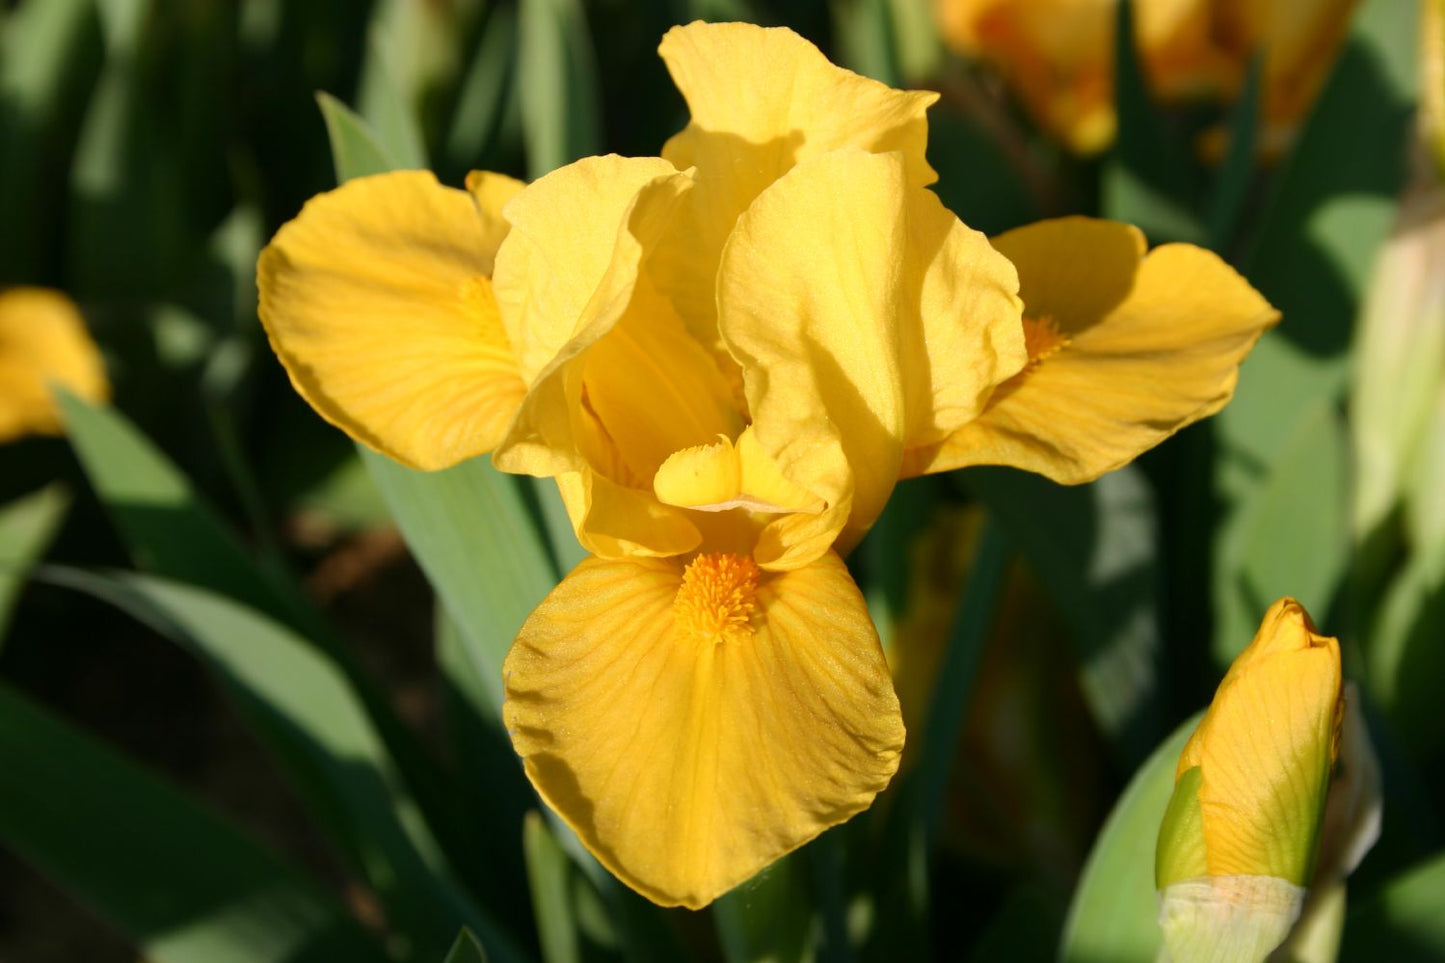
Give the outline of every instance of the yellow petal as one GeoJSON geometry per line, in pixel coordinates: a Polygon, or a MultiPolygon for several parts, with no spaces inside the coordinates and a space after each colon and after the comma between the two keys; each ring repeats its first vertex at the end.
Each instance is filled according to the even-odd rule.
{"type": "Polygon", "coordinates": [[[295,388],[323,417],[359,441],[412,467],[435,470],[489,450],[499,442],[525,391],[497,309],[490,279],[496,246],[506,228],[466,192],[440,186],[429,172],[405,171],[358,179],[312,199],[263,251],[258,264],[261,321],[295,388]]]}
{"type": "Polygon", "coordinates": [[[740,466],[740,493],[754,510],[774,512],[818,513],[825,507],[822,500],[784,476],[773,458],[758,441],[755,429],[750,425],[737,440],[736,451],[740,466]]]}
{"type": "Polygon", "coordinates": [[[943,207],[931,192],[909,186],[902,157],[845,149],[804,161],[762,194],[739,220],[719,274],[720,334],[742,366],[756,441],[793,493],[775,503],[813,512],[820,497],[827,508],[810,518],[780,518],[764,533],[757,558],[770,569],[805,563],[839,537],[838,550],[846,553],[871,523],[892,491],[904,447],[937,441],[978,414],[993,388],[1026,362],[1013,265],[943,207]]]}
{"type": "Polygon", "coordinates": [[[498,466],[509,471],[549,476],[590,466],[606,472],[616,483],[648,488],[656,468],[671,452],[741,429],[741,416],[732,406],[732,390],[710,353],[690,338],[669,303],[657,293],[643,269],[646,257],[656,248],[680,198],[690,189],[690,179],[659,159],[625,159],[616,156],[586,159],[552,173],[526,188],[506,207],[513,229],[497,260],[496,289],[508,325],[521,345],[521,368],[531,387],[510,434],[494,456],[498,466]],[[624,470],[610,471],[583,452],[584,418],[595,417],[598,432],[615,451],[595,454],[624,470]]]}
{"type": "Polygon", "coordinates": [[[696,167],[697,189],[686,206],[681,234],[689,242],[662,251],[664,286],[702,338],[710,340],[715,323],[713,285],[722,249],[736,219],[766,187],[802,160],[848,145],[873,152],[899,151],[904,155],[906,178],[917,187],[937,179],[924,157],[927,137],[926,108],[938,99],[936,93],[899,91],[831,64],[814,45],[786,28],[764,28],[742,23],[694,24],[670,29],[658,49],[691,111],[690,125],[667,142],[662,155],[681,169],[696,167]]]}
{"type": "Polygon", "coordinates": [[[51,396],[51,384],[59,385],[91,403],[108,400],[110,390],[100,353],[91,339],[76,305],[60,292],[36,288],[13,288],[0,293],[0,444],[30,434],[59,434],[64,428],[51,396]]]}
{"type": "Polygon", "coordinates": [[[737,452],[730,439],[724,437],[717,443],[678,450],[665,461],[654,477],[653,488],[659,500],[666,504],[689,507],[720,505],[736,499],[741,489],[741,467],[737,452]]]}
{"type": "Polygon", "coordinates": [[[954,430],[978,416],[996,385],[1018,372],[1028,361],[1021,323],[1022,305],[1017,272],[1008,259],[996,251],[982,234],[966,227],[929,190],[910,191],[908,205],[909,236],[897,317],[902,341],[906,418],[906,445],[911,448],[936,444],[954,430]]]}
{"type": "Polygon", "coordinates": [[[523,182],[509,176],[487,171],[474,170],[469,172],[465,180],[465,185],[484,217],[484,227],[493,251],[497,250],[507,233],[507,225],[503,215],[504,206],[525,186],[523,182]]]}
{"type": "Polygon", "coordinates": [[[735,444],[724,435],[717,443],[684,449],[673,453],[658,470],[653,482],[655,494],[663,503],[712,512],[741,508],[749,511],[768,513],[801,512],[815,513],[822,510],[823,502],[785,478],[772,459],[758,443],[753,428],[749,425],[735,444]]]}
{"type": "Polygon", "coordinates": [[[1003,235],[994,244],[1017,266],[1032,348],[1030,366],[995,391],[983,414],[938,445],[911,452],[904,472],[909,475],[979,464],[1007,464],[1037,472],[1067,485],[1087,481],[1125,464],[1185,426],[1218,411],[1232,396],[1240,363],[1264,331],[1278,320],[1279,314],[1231,268],[1210,252],[1183,243],[1161,246],[1139,260],[1142,239],[1132,227],[1079,217],[1035,224],[1003,235]]]}
{"type": "MultiPolygon", "coordinates": [[[[1218,692],[1232,684],[1244,671],[1265,657],[1312,647],[1329,646],[1333,640],[1318,633],[1304,608],[1294,599],[1286,597],[1278,600],[1268,609],[1254,638],[1234,659],[1220,683],[1218,692]]],[[[1208,711],[1182,750],[1176,773],[1176,779],[1188,769],[1201,765],[1204,741],[1213,717],[1208,711]]]]}
{"type": "Polygon", "coordinates": [[[1305,886],[1309,881],[1336,745],[1341,709],[1341,664],[1337,641],[1317,634],[1298,604],[1287,598],[1271,608],[1255,640],[1230,670],[1184,754],[1196,760],[1202,774],[1199,797],[1210,875],[1268,875],[1305,886]]]}
{"type": "Polygon", "coordinates": [[[560,474],[555,479],[580,543],[587,551],[605,558],[623,558],[679,555],[696,549],[704,538],[682,509],[660,503],[650,491],[621,485],[589,467],[579,471],[560,474]]]}
{"type": "Polygon", "coordinates": [[[528,618],[507,659],[504,719],[533,785],[606,867],[645,896],[663,904],[702,907],[771,862],[867,807],[896,771],[904,735],[887,669],[863,600],[838,557],[830,554],[808,567],[777,576],[762,574],[747,558],[701,555],[686,571],[671,560],[583,561],[528,618]]]}
{"type": "Polygon", "coordinates": [[[827,507],[817,515],[780,518],[756,556],[768,568],[802,565],[821,554],[847,528],[840,551],[846,551],[879,514],[898,476],[906,428],[898,317],[907,234],[904,211],[906,185],[900,156],[841,150],[803,162],[763,193],[740,219],[723,256],[718,283],[720,334],[741,368],[757,441],[787,479],[823,499],[827,507]]]}
{"type": "Polygon", "coordinates": [[[667,162],[656,158],[625,158],[611,155],[584,159],[550,173],[520,191],[503,210],[512,232],[499,254],[493,282],[510,337],[516,347],[521,376],[530,386],[584,328],[599,321],[614,322],[628,302],[647,240],[648,227],[670,214],[672,203],[638,205],[639,197],[650,185],[674,201],[687,180],[667,162]]]}
{"type": "Polygon", "coordinates": [[[692,337],[669,302],[661,297],[644,274],[622,319],[587,351],[584,379],[588,402],[632,473],[644,486],[672,452],[740,431],[743,414],[734,407],[733,392],[710,352],[692,337]]]}

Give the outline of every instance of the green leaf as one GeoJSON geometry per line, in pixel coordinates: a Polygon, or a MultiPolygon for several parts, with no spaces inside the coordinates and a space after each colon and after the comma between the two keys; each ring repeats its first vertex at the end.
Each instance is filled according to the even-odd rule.
{"type": "Polygon", "coordinates": [[[228,81],[234,76],[226,17],[217,8],[201,6],[186,18],[165,17],[159,0],[97,0],[105,51],[101,73],[80,128],[70,180],[67,288],[81,297],[121,301],[123,313],[131,303],[143,303],[163,292],[191,285],[206,256],[204,240],[214,223],[206,216],[216,194],[228,189],[226,178],[229,103],[216,97],[229,91],[228,81]]]}
{"type": "Polygon", "coordinates": [[[373,124],[381,144],[405,168],[427,168],[424,112],[436,98],[454,89],[462,70],[464,41],[473,34],[473,18],[481,3],[417,3],[412,0],[380,0],[374,5],[368,28],[368,39],[358,87],[357,103],[360,114],[373,124]]]}
{"type": "MultiPolygon", "coordinates": [[[[1445,552],[1445,500],[1439,496],[1445,489],[1445,364],[1438,371],[1435,396],[1426,416],[1425,425],[1417,446],[1413,452],[1413,462],[1404,481],[1402,521],[1407,539],[1423,553],[1445,552]]],[[[1432,319],[1438,324],[1445,323],[1445,313],[1432,319]]]]}
{"type": "Polygon", "coordinates": [[[502,694],[502,661],[523,621],[554,586],[557,577],[519,491],[519,480],[496,471],[485,458],[475,459],[439,472],[417,472],[366,449],[361,452],[412,552],[457,625],[495,716],[499,717],[502,694]]]}
{"type": "Polygon", "coordinates": [[[581,939],[572,902],[577,870],[565,852],[551,835],[542,815],[534,811],[527,813],[523,828],[528,880],[545,963],[578,963],[582,960],[581,939]]]}
{"type": "Polygon", "coordinates": [[[1030,881],[1015,886],[1004,899],[1002,904],[972,947],[967,959],[972,963],[991,963],[1002,960],[1030,960],[1041,961],[1053,959],[1066,908],[1064,896],[1055,889],[1030,881]]]}
{"type": "Polygon", "coordinates": [[[83,34],[97,27],[95,0],[24,0],[5,13],[0,31],[0,47],[5,55],[0,60],[0,87],[8,110],[14,110],[21,118],[41,119],[55,110],[62,94],[67,71],[67,56],[83,39],[83,34]]]}
{"type": "Polygon", "coordinates": [[[750,881],[720,897],[712,906],[725,961],[729,963],[804,963],[817,957],[815,921],[808,877],[808,858],[802,853],[793,853],[773,863],[750,881]]]}
{"type": "Polygon", "coordinates": [[[927,5],[908,0],[888,0],[894,35],[896,39],[898,68],[902,79],[906,84],[913,85],[922,80],[936,76],[944,55],[943,45],[940,39],[936,17],[927,5]]]}
{"type": "Polygon", "coordinates": [[[1292,595],[1319,619],[1324,619],[1344,577],[1349,558],[1348,484],[1349,472],[1347,441],[1341,417],[1332,404],[1320,401],[1296,428],[1294,435],[1263,471],[1262,480],[1220,532],[1215,586],[1216,628],[1213,650],[1217,662],[1224,666],[1248,644],[1266,607],[1278,598],[1292,595]]]}
{"type": "Polygon", "coordinates": [[[488,12],[488,18],[471,64],[461,83],[450,125],[447,130],[442,156],[448,170],[462,172],[482,165],[482,159],[491,155],[501,132],[509,102],[517,96],[513,79],[516,67],[517,47],[517,12],[511,4],[493,4],[488,12]]]}
{"type": "Polygon", "coordinates": [[[338,903],[322,893],[307,876],[260,843],[169,785],[0,684],[0,838],[3,843],[136,943],[146,958],[161,963],[293,963],[306,958],[380,962],[386,958],[338,903]]]}
{"type": "Polygon", "coordinates": [[[456,940],[445,958],[444,963],[487,963],[488,958],[480,943],[470,930],[463,928],[459,933],[456,940]]]}
{"type": "Polygon", "coordinates": [[[870,868],[864,884],[873,902],[877,924],[868,935],[865,957],[886,950],[907,959],[927,951],[925,929],[929,908],[929,859],[940,828],[949,773],[957,756],[958,735],[973,693],[975,678],[1003,584],[1004,571],[1009,552],[999,526],[991,518],[985,522],[964,591],[929,699],[923,730],[909,735],[923,744],[913,765],[885,796],[887,809],[880,809],[881,841],[877,846],[878,864],[870,868]]]}
{"type": "Polygon", "coordinates": [[[13,609],[30,568],[43,555],[60,526],[70,502],[70,496],[60,485],[55,483],[0,507],[0,645],[3,645],[5,634],[13,609]]]}
{"type": "Polygon", "coordinates": [[[460,630],[439,601],[435,607],[435,644],[437,665],[443,690],[447,742],[455,762],[449,793],[457,799],[466,817],[460,822],[476,855],[464,858],[484,860],[484,872],[468,875],[478,896],[501,919],[524,919],[532,915],[525,890],[515,884],[526,872],[522,845],[523,819],[538,804],[506,733],[495,713],[495,705],[467,649],[460,630]]]}
{"type": "Polygon", "coordinates": [[[899,86],[902,81],[894,40],[894,28],[890,0],[830,0],[833,28],[839,53],[839,62],[857,72],[893,87],[899,86]]]}
{"type": "Polygon", "coordinates": [[[1204,231],[1190,208],[1194,193],[1193,161],[1164,127],[1152,101],[1134,41],[1134,2],[1119,2],[1117,9],[1115,56],[1115,105],[1118,127],[1114,148],[1103,170],[1102,205],[1104,216],[1138,225],[1155,244],[1164,241],[1201,241],[1204,231]]]}
{"type": "Polygon", "coordinates": [[[1394,963],[1437,961],[1445,957],[1445,853],[1440,853],[1393,879],[1370,898],[1356,905],[1347,916],[1340,960],[1388,960],[1394,963]]]}
{"type": "Polygon", "coordinates": [[[67,436],[88,478],[140,567],[216,591],[283,621],[310,630],[319,626],[319,618],[293,586],[277,575],[262,572],[177,468],[119,412],[106,406],[93,406],[63,390],[57,392],[67,429],[67,436]]]}
{"type": "Polygon", "coordinates": [[[1200,718],[1196,716],[1177,728],[1140,767],[1110,814],[1095,843],[1078,884],[1065,926],[1059,952],[1060,963],[1153,963],[1161,940],[1157,920],[1157,898],[1154,882],[1155,844],[1174,784],[1174,774],[1182,748],[1200,718]]]}
{"type": "Polygon", "coordinates": [[[521,101],[524,139],[530,175],[533,179],[582,157],[600,153],[601,137],[598,121],[601,112],[598,94],[601,88],[584,11],[580,0],[520,0],[518,31],[518,82],[521,101]]]}
{"type": "Polygon", "coordinates": [[[1208,210],[1208,237],[1212,248],[1218,252],[1224,252],[1243,212],[1256,169],[1260,95],[1263,72],[1263,58],[1257,55],[1252,61],[1242,89],[1232,112],[1228,128],[1228,152],[1216,176],[1212,197],[1208,210]]]}
{"type": "Polygon", "coordinates": [[[114,409],[90,405],[61,391],[60,398],[70,440],[95,491],[116,524],[139,566],[163,576],[217,592],[289,625],[300,633],[299,640],[320,652],[345,675],[389,746],[391,755],[422,802],[435,830],[450,841],[457,837],[461,812],[445,791],[432,761],[349,650],[337,642],[330,627],[277,560],[267,569],[252,561],[228,528],[209,510],[184,476],[139,431],[114,409]]]}
{"type": "Polygon", "coordinates": [[[94,0],[26,0],[0,15],[0,137],[0,220],[7,228],[0,236],[0,284],[36,280],[60,233],[54,207],[63,197],[64,158],[55,147],[70,136],[63,132],[83,106],[83,98],[94,77],[100,58],[100,34],[94,0]]]}
{"type": "Polygon", "coordinates": [[[116,605],[193,652],[217,674],[248,723],[302,793],[319,826],[332,835],[334,844],[379,892],[396,927],[413,941],[416,952],[441,952],[432,942],[466,924],[481,934],[498,961],[515,955],[498,928],[463,896],[450,879],[446,861],[414,803],[364,706],[341,671],[288,628],[227,598],[180,583],[127,573],[109,577],[72,570],[50,570],[51,580],[85,591],[116,605]]]}
{"type": "Polygon", "coordinates": [[[1070,625],[1082,667],[1081,684],[1092,713],[1125,767],[1137,766],[1164,732],[1159,660],[1162,647],[1159,628],[1156,568],[1160,554],[1153,490],[1138,468],[1126,467],[1085,486],[1062,487],[1040,477],[1008,468],[972,468],[960,475],[963,485],[985,503],[1007,537],[1023,554],[1070,625]]]}
{"type": "Polygon", "coordinates": [[[394,170],[398,166],[380,144],[375,135],[365,121],[329,93],[320,92],[315,96],[328,132],[337,182],[342,183],[350,179],[394,170]]]}
{"type": "MultiPolygon", "coordinates": [[[[1372,265],[1394,221],[1398,195],[1404,185],[1415,114],[1418,4],[1409,0],[1366,0],[1358,9],[1347,42],[1291,153],[1280,172],[1244,266],[1246,275],[1284,316],[1279,327],[1264,336],[1242,368],[1235,398],[1212,422],[1221,449],[1214,481],[1230,516],[1253,510],[1248,505],[1268,479],[1268,467],[1320,403],[1333,403],[1342,395],[1349,346],[1372,265]]],[[[1238,578],[1238,558],[1219,558],[1215,583],[1230,585],[1238,578]]],[[[1229,517],[1225,526],[1234,527],[1239,519],[1229,517]]]]}
{"type": "Polygon", "coordinates": [[[1439,680],[1445,671],[1445,652],[1439,642],[1445,635],[1445,545],[1439,545],[1410,555],[1380,596],[1375,617],[1364,634],[1367,677],[1371,692],[1393,723],[1402,743],[1417,756],[1426,756],[1445,741],[1445,718],[1439,710],[1439,680]]]}
{"type": "Polygon", "coordinates": [[[944,657],[929,701],[926,728],[922,736],[922,746],[914,774],[919,786],[918,803],[924,849],[929,850],[937,839],[943,811],[948,775],[957,756],[958,736],[972,695],[976,676],[1002,587],[1008,552],[1004,538],[995,523],[985,522],[962,602],[955,618],[944,657]]]}
{"type": "MultiPolygon", "coordinates": [[[[392,56],[384,34],[374,30],[369,43],[358,98],[361,115],[372,124],[377,133],[379,142],[385,144],[389,152],[396,160],[396,167],[411,169],[424,169],[428,167],[424,138],[414,104],[407,96],[402,86],[393,79],[394,70],[389,62],[392,56]]],[[[410,3],[407,8],[421,11],[431,9],[430,5],[410,3]]]]}

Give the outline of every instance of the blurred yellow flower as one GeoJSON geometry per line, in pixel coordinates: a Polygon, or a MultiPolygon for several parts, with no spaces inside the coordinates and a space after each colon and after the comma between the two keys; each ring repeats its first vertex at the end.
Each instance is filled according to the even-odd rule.
{"type": "MultiPolygon", "coordinates": [[[[1314,100],[1346,31],[1355,0],[1135,0],[1135,42],[1154,95],[1167,101],[1206,97],[1233,97],[1241,86],[1250,58],[1260,52],[1264,57],[1261,115],[1263,150],[1277,154],[1314,100]]],[[[1039,124],[1063,139],[1075,150],[1086,154],[1106,148],[1114,137],[1113,44],[1118,0],[934,0],[943,36],[956,50],[989,63],[1001,73],[1039,124]]]]}
{"type": "Polygon", "coordinates": [[[1206,713],[1183,750],[1176,771],[1176,786],[1160,831],[1155,867],[1166,946],[1174,959],[1261,959],[1286,937],[1299,914],[1314,867],[1331,774],[1337,756],[1343,708],[1340,654],[1337,640],[1319,635],[1301,605],[1286,597],[1269,609],[1255,638],[1231,666],[1206,713]]]}
{"type": "Polygon", "coordinates": [[[110,389],[100,354],[75,304],[61,292],[36,288],[13,288],[0,293],[0,444],[33,434],[60,434],[64,425],[51,397],[51,385],[59,385],[91,403],[108,400],[110,389]]]}
{"type": "Polygon", "coordinates": [[[1237,363],[1275,313],[1214,256],[1183,246],[1144,256],[1137,231],[1100,222],[1056,222],[990,243],[947,211],[927,187],[936,177],[924,158],[929,93],[896,91],[836,67],[791,30],[696,24],[669,31],[660,49],[693,114],[658,158],[588,157],[525,186],[491,175],[472,175],[470,197],[416,171],[357,180],[312,201],[272,242],[260,259],[261,318],[298,391],[352,437],[417,468],[439,468],[489,450],[502,470],[555,478],[579,540],[590,553],[526,621],[507,660],[505,721],[534,786],[609,870],[656,902],[700,907],[813,836],[865,808],[897,769],[904,729],[875,628],[841,559],[878,516],[900,476],[982,462],[1014,463],[1076,482],[1120,464],[1228,399],[1237,363]]]}

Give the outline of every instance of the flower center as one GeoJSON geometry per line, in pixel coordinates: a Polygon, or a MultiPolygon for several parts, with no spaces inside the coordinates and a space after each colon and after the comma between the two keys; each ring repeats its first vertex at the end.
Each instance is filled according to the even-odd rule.
{"type": "Polygon", "coordinates": [[[760,573],[757,564],[748,556],[729,554],[702,554],[693,559],[684,570],[682,583],[673,602],[673,612],[677,625],[684,635],[701,640],[710,640],[718,643],[745,640],[753,635],[751,619],[756,604],[755,597],[760,573]]]}
{"type": "Polygon", "coordinates": [[[1048,317],[1040,318],[1023,317],[1023,328],[1027,355],[1031,366],[1040,362],[1067,346],[1071,340],[1068,336],[1062,333],[1054,320],[1048,317]]]}

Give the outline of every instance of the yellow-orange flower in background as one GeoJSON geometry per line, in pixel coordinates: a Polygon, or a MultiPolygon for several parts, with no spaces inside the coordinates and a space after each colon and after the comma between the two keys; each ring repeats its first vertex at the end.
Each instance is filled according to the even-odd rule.
{"type": "Polygon", "coordinates": [[[656,902],[698,907],[869,803],[896,771],[904,730],[875,629],[841,558],[876,519],[900,476],[977,462],[1012,463],[1077,482],[1114,467],[1227,400],[1238,362],[1275,312],[1216,257],[1187,247],[1143,255],[1137,231],[1100,222],[1050,222],[996,248],[949,213],[929,189],[924,111],[935,95],[896,91],[836,67],[796,34],[742,24],[694,25],[670,31],[660,49],[693,114],[660,158],[589,157],[526,186],[475,174],[470,197],[416,171],[359,180],[312,201],[268,246],[259,266],[262,320],[298,391],[352,436],[415,467],[438,468],[490,449],[502,470],[555,477],[580,542],[592,553],[543,602],[521,630],[506,664],[505,721],[534,786],[609,870],[656,902]],[[1173,280],[1185,309],[1172,312],[1151,286],[1173,280]],[[1101,262],[1099,237],[1117,242],[1101,262]]]}
{"type": "MultiPolygon", "coordinates": [[[[1150,0],[1134,3],[1135,42],[1154,95],[1165,101],[1236,96],[1252,56],[1264,55],[1261,114],[1263,151],[1269,155],[1280,152],[1318,93],[1348,26],[1356,0],[1150,0]]],[[[1113,47],[1118,0],[934,0],[942,33],[948,43],[960,52],[986,62],[1001,73],[1040,126],[1054,133],[1081,154],[1106,148],[1114,137],[1113,47]]]]}
{"type": "Polygon", "coordinates": [[[64,427],[51,395],[51,385],[59,385],[90,402],[107,401],[111,391],[101,356],[75,304],[61,292],[37,288],[13,288],[0,293],[0,444],[33,434],[60,434],[64,427]]]}

